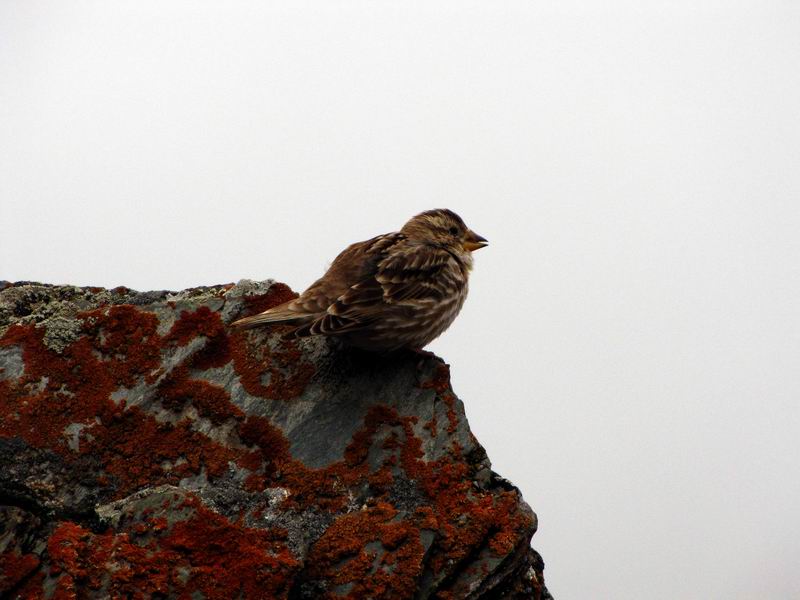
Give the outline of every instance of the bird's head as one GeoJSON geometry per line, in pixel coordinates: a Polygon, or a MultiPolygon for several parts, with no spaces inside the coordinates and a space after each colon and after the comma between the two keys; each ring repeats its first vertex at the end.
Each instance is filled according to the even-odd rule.
{"type": "Polygon", "coordinates": [[[460,254],[474,251],[488,245],[488,241],[468,228],[457,214],[448,209],[433,209],[416,215],[405,224],[400,231],[412,240],[437,245],[460,254]]]}

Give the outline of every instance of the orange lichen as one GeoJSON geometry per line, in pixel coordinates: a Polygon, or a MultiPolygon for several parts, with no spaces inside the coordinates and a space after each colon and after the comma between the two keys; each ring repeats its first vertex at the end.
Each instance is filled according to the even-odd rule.
{"type": "MultiPolygon", "coordinates": [[[[152,314],[124,305],[81,313],[84,334],[58,354],[44,344],[44,330],[29,326],[12,325],[0,341],[1,346],[20,346],[25,367],[22,377],[10,384],[0,398],[0,435],[21,437],[33,446],[55,450],[68,458],[74,456],[63,430],[72,423],[85,424],[78,453],[98,457],[117,488],[116,494],[119,498],[144,485],[178,481],[182,477],[200,473],[204,468],[210,477],[222,475],[236,453],[192,430],[191,421],[185,420],[174,425],[159,422],[136,407],[126,407],[124,401],[119,406],[111,400],[111,393],[120,386],[133,386],[137,377],[145,377],[159,365],[163,341],[156,332],[157,318],[152,314]],[[161,465],[183,459],[182,463],[167,470],[161,465]]],[[[226,392],[206,382],[189,380],[185,367],[179,367],[161,385],[166,403],[176,405],[181,399],[193,402],[199,414],[218,424],[228,418],[241,418],[242,412],[230,402],[226,392]]],[[[170,341],[176,343],[186,342],[179,325],[170,341]]],[[[207,333],[220,332],[216,326],[201,330],[207,333]]],[[[209,312],[206,317],[213,322],[219,316],[209,312]]]]}
{"type": "Polygon", "coordinates": [[[33,553],[26,554],[22,554],[12,551],[0,552],[0,595],[11,589],[36,569],[40,563],[39,557],[33,553]]]}
{"type": "Polygon", "coordinates": [[[448,424],[447,431],[449,434],[453,434],[457,431],[458,423],[458,418],[455,409],[455,396],[451,393],[443,394],[443,399],[447,407],[447,412],[448,424]]]}
{"type": "Polygon", "coordinates": [[[434,413],[430,420],[422,427],[427,430],[432,438],[436,438],[438,431],[438,420],[436,414],[434,413]]]}
{"type": "MultiPolygon", "coordinates": [[[[302,393],[315,371],[312,364],[303,360],[302,354],[293,340],[283,339],[278,343],[278,347],[273,349],[262,343],[253,343],[246,332],[238,332],[228,338],[231,344],[230,351],[234,361],[234,367],[245,390],[252,395],[272,399],[290,399],[296,397],[302,393]]],[[[274,282],[265,294],[243,296],[245,309],[240,316],[250,316],[296,298],[297,294],[284,284],[274,282]]],[[[284,326],[275,329],[286,330],[284,326]]]]}
{"type": "Polygon", "coordinates": [[[206,344],[190,358],[187,364],[189,368],[200,370],[223,366],[230,360],[229,338],[226,333],[225,326],[218,313],[211,311],[207,306],[202,306],[193,312],[183,311],[180,316],[164,339],[165,344],[175,344],[179,346],[184,346],[198,337],[206,337],[206,344]]]}
{"type": "Polygon", "coordinates": [[[57,354],[46,347],[43,341],[44,330],[32,327],[15,325],[10,328],[0,342],[1,346],[16,345],[21,347],[25,369],[23,374],[0,399],[0,435],[21,437],[35,447],[44,447],[61,452],[68,452],[67,441],[62,433],[68,424],[92,422],[99,411],[110,407],[109,395],[115,387],[115,379],[126,379],[129,371],[119,369],[124,361],[114,358],[115,373],[94,356],[91,340],[84,336],[66,348],[62,354],[57,354]]]}
{"type": "Polygon", "coordinates": [[[271,474],[290,459],[288,441],[279,429],[272,425],[267,418],[256,416],[251,416],[239,425],[238,431],[240,439],[246,444],[255,446],[261,454],[264,467],[271,474]]]}
{"type": "MultiPolygon", "coordinates": [[[[455,398],[450,383],[450,375],[449,364],[441,363],[436,366],[433,377],[429,380],[421,383],[420,387],[424,389],[433,389],[445,403],[447,407],[447,412],[448,424],[447,431],[450,435],[456,432],[458,425],[458,418],[455,409],[455,398]]],[[[433,420],[429,423],[432,432],[436,432],[436,418],[434,414],[433,420]]]]}
{"type": "Polygon", "coordinates": [[[420,387],[424,389],[433,389],[438,394],[443,394],[451,391],[450,380],[450,373],[449,366],[445,363],[437,363],[433,376],[431,379],[421,383],[420,387]]]}
{"type": "Polygon", "coordinates": [[[144,413],[137,407],[127,408],[101,414],[99,423],[88,428],[87,442],[81,445],[81,453],[99,458],[104,467],[105,472],[113,476],[118,488],[116,496],[121,497],[145,486],[179,482],[181,478],[200,473],[204,468],[208,477],[219,477],[227,471],[228,462],[236,458],[236,452],[209,440],[206,436],[194,431],[189,420],[184,420],[174,425],[167,422],[159,422],[144,413]],[[164,462],[173,462],[172,466],[165,468],[164,462]],[[182,459],[181,464],[174,464],[178,458],[182,459]]]}
{"type": "MultiPolygon", "coordinates": [[[[56,577],[54,598],[73,598],[81,596],[80,590],[87,588],[113,598],[126,597],[143,598],[158,595],[173,594],[180,598],[189,598],[198,593],[210,600],[236,598],[287,598],[293,574],[299,566],[285,545],[286,534],[284,530],[263,531],[242,527],[207,509],[195,499],[188,499],[185,505],[193,510],[193,516],[169,526],[164,518],[151,518],[128,527],[121,532],[96,534],[74,523],[60,523],[48,540],[47,567],[51,576],[56,577]]],[[[19,594],[30,593],[33,584],[28,584],[19,594]]]]}
{"type": "Polygon", "coordinates": [[[296,342],[290,339],[281,339],[278,343],[278,347],[274,349],[263,343],[254,343],[245,331],[231,335],[231,350],[235,370],[239,376],[242,385],[249,394],[269,399],[291,399],[300,395],[314,374],[315,370],[312,364],[304,360],[296,342]]]}
{"type": "Polygon", "coordinates": [[[218,425],[232,418],[239,419],[244,418],[244,413],[230,401],[230,396],[223,388],[205,381],[190,379],[188,367],[182,366],[174,369],[160,384],[158,388],[159,396],[164,407],[179,413],[184,407],[189,405],[193,406],[201,417],[208,418],[213,424],[218,425]]]}
{"type": "Polygon", "coordinates": [[[224,327],[219,317],[218,313],[213,312],[206,306],[201,306],[195,312],[182,311],[178,319],[173,325],[170,331],[164,338],[164,342],[169,343],[174,343],[180,346],[184,346],[197,337],[202,336],[210,339],[216,337],[224,332],[224,327]]]}
{"type": "Polygon", "coordinates": [[[243,296],[243,300],[245,305],[245,309],[241,315],[242,317],[254,315],[289,301],[298,297],[298,294],[294,292],[286,285],[282,283],[273,283],[265,294],[260,294],[243,296]]]}
{"type": "Polygon", "coordinates": [[[386,503],[380,502],[364,510],[342,516],[334,522],[311,548],[307,562],[309,566],[308,573],[311,578],[327,580],[336,586],[351,586],[344,596],[331,591],[325,597],[357,600],[363,598],[384,598],[388,600],[407,598],[422,570],[424,550],[420,537],[419,523],[415,514],[410,519],[397,521],[398,510],[386,503]]]}
{"type": "Polygon", "coordinates": [[[145,375],[160,365],[161,358],[160,354],[161,340],[156,331],[158,320],[154,314],[139,310],[129,305],[120,305],[105,309],[98,309],[81,314],[83,329],[88,337],[80,338],[91,342],[92,348],[100,354],[103,373],[110,376],[116,386],[134,386],[136,376],[145,375]]]}

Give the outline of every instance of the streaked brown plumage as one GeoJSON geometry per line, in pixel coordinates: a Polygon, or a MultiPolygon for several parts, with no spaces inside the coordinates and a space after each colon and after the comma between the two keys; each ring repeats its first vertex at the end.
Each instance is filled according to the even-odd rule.
{"type": "Polygon", "coordinates": [[[469,273],[473,264],[471,252],[487,245],[486,240],[469,229],[458,215],[447,209],[436,209],[421,213],[407,222],[399,232],[385,234],[351,245],[338,255],[326,273],[296,299],[272,308],[260,314],[233,322],[234,327],[249,328],[270,324],[289,324],[297,326],[293,334],[298,336],[319,335],[335,336],[354,346],[373,351],[390,351],[402,348],[421,349],[447,329],[461,310],[467,294],[469,273]]]}

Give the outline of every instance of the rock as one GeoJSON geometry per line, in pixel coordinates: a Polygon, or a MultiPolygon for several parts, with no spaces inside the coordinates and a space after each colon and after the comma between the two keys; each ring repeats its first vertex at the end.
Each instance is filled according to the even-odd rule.
{"type": "Polygon", "coordinates": [[[295,297],[285,284],[247,281],[172,293],[2,282],[0,286],[0,595],[4,598],[376,598],[550,598],[543,582],[541,558],[529,547],[537,519],[514,486],[493,473],[485,452],[470,431],[462,404],[451,389],[447,365],[433,355],[406,352],[389,356],[369,355],[324,339],[284,339],[282,327],[233,333],[225,324],[295,297]]]}

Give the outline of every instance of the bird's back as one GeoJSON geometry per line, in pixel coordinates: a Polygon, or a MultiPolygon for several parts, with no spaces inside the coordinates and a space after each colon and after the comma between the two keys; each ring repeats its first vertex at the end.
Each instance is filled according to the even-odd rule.
{"type": "Polygon", "coordinates": [[[336,257],[324,275],[316,281],[291,303],[293,307],[309,314],[322,315],[339,298],[354,286],[375,277],[380,263],[385,257],[389,249],[406,238],[401,233],[391,233],[374,237],[368,240],[351,244],[336,257]]]}
{"type": "Polygon", "coordinates": [[[447,209],[436,209],[416,215],[398,232],[381,235],[349,246],[338,255],[326,272],[296,299],[269,309],[263,313],[237,321],[234,325],[246,328],[267,324],[292,324],[296,336],[321,335],[338,337],[353,345],[370,350],[388,351],[400,348],[422,348],[449,327],[462,308],[467,293],[469,272],[472,266],[471,252],[486,245],[486,240],[467,228],[459,217],[447,209]]]}

